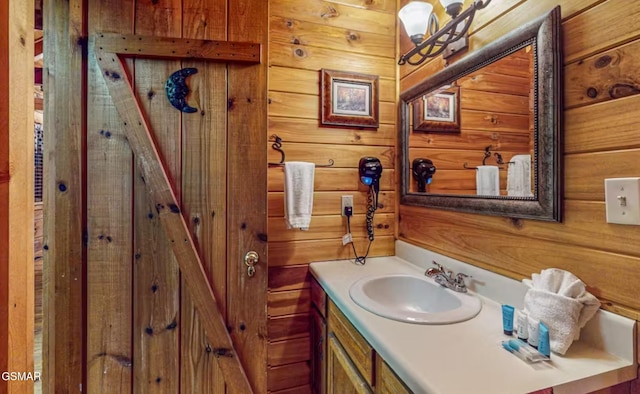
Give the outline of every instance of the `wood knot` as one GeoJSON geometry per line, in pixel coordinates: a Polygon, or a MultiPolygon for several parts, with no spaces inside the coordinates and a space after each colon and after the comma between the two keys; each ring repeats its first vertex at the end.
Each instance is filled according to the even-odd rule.
{"type": "Polygon", "coordinates": [[[350,31],[347,35],[347,40],[350,41],[356,41],[360,39],[360,37],[357,33],[351,32],[350,31]]]}
{"type": "Polygon", "coordinates": [[[216,357],[232,357],[232,353],[229,349],[223,348],[214,348],[213,347],[212,352],[216,357]]]}
{"type": "Polygon", "coordinates": [[[286,22],[285,21],[286,27],[290,28],[294,26],[294,22],[292,20],[288,20],[286,22]]]}
{"type": "Polygon", "coordinates": [[[301,41],[297,38],[294,37],[292,40],[292,44],[299,45],[301,44],[301,41]]]}
{"type": "Polygon", "coordinates": [[[296,48],[294,51],[295,55],[299,57],[304,57],[305,55],[305,51],[300,48],[296,48]]]}
{"type": "Polygon", "coordinates": [[[332,6],[328,6],[326,11],[322,13],[321,12],[321,17],[324,18],[333,18],[339,16],[339,14],[337,10],[333,7],[332,6]]]}
{"type": "Polygon", "coordinates": [[[610,97],[615,98],[620,98],[629,96],[634,95],[640,93],[640,89],[632,85],[626,84],[614,84],[609,90],[610,97]]]}
{"type": "Polygon", "coordinates": [[[612,59],[612,57],[608,55],[604,55],[606,56],[602,56],[596,60],[594,65],[595,65],[596,68],[603,68],[607,66],[611,63],[612,59]]]}
{"type": "Polygon", "coordinates": [[[586,93],[588,97],[592,98],[592,99],[597,97],[598,96],[598,92],[596,88],[591,87],[589,88],[588,88],[586,93]]]}
{"type": "Polygon", "coordinates": [[[120,79],[122,77],[116,72],[111,72],[107,70],[106,72],[105,70],[105,76],[112,80],[112,81],[116,81],[120,79]]]}
{"type": "Polygon", "coordinates": [[[177,321],[174,319],[170,324],[166,326],[166,329],[169,330],[174,330],[178,325],[177,321]]]}
{"type": "Polygon", "coordinates": [[[523,223],[521,219],[515,218],[510,218],[511,223],[514,227],[518,229],[522,229],[523,227],[523,223]]]}

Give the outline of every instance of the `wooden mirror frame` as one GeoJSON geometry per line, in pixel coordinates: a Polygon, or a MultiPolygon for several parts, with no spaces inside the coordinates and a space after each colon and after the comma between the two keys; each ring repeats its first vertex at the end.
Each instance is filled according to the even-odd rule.
{"type": "Polygon", "coordinates": [[[400,125],[399,136],[399,167],[401,171],[400,204],[492,215],[561,222],[562,204],[562,148],[561,133],[563,104],[561,71],[562,47],[560,33],[560,6],[544,15],[488,45],[476,52],[437,73],[401,94],[399,112],[400,125]],[[410,108],[413,100],[501,58],[529,44],[533,44],[535,61],[534,76],[534,197],[485,196],[419,193],[409,191],[411,171],[409,160],[408,141],[410,129],[410,108]]]}

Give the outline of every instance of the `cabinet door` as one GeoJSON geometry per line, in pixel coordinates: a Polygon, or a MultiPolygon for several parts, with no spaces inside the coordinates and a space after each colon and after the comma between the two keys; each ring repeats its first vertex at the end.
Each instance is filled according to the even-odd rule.
{"type": "Polygon", "coordinates": [[[384,360],[378,355],[376,361],[377,381],[376,394],[410,394],[412,393],[397,376],[384,360]]]}
{"type": "Polygon", "coordinates": [[[327,347],[327,394],[368,394],[372,392],[366,381],[361,376],[350,359],[342,346],[333,333],[329,333],[327,347]]]}

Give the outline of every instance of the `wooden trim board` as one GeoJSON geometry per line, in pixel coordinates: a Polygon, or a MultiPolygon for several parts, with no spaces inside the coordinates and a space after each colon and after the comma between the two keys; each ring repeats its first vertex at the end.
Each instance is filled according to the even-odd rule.
{"type": "Polygon", "coordinates": [[[176,59],[191,59],[212,60],[236,62],[261,63],[261,44],[256,43],[178,38],[150,36],[128,34],[96,33],[96,52],[111,53],[129,57],[176,59]]]}

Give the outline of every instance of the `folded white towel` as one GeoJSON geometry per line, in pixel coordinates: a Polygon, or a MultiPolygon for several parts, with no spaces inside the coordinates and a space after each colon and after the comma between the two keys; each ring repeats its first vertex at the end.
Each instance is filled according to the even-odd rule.
{"type": "Polygon", "coordinates": [[[315,164],[303,162],[285,162],[284,169],[284,197],[285,219],[288,228],[298,228],[302,230],[308,230],[310,224],[313,205],[314,181],[315,164]]]}
{"type": "Polygon", "coordinates": [[[508,196],[522,196],[526,197],[533,196],[531,185],[531,155],[527,154],[517,155],[512,157],[508,164],[507,185],[507,192],[508,196]]]}
{"type": "Polygon", "coordinates": [[[485,195],[498,196],[500,195],[500,191],[499,168],[496,166],[490,166],[484,165],[477,167],[476,176],[476,183],[477,195],[485,195]]]}
{"type": "Polygon", "coordinates": [[[540,274],[533,274],[531,280],[525,278],[522,282],[529,287],[524,299],[524,309],[530,316],[543,322],[548,326],[550,335],[550,347],[552,351],[564,355],[574,340],[579,340],[580,331],[584,326],[595,314],[600,306],[600,302],[597,298],[587,291],[584,283],[572,273],[556,268],[542,270],[540,274]]]}

